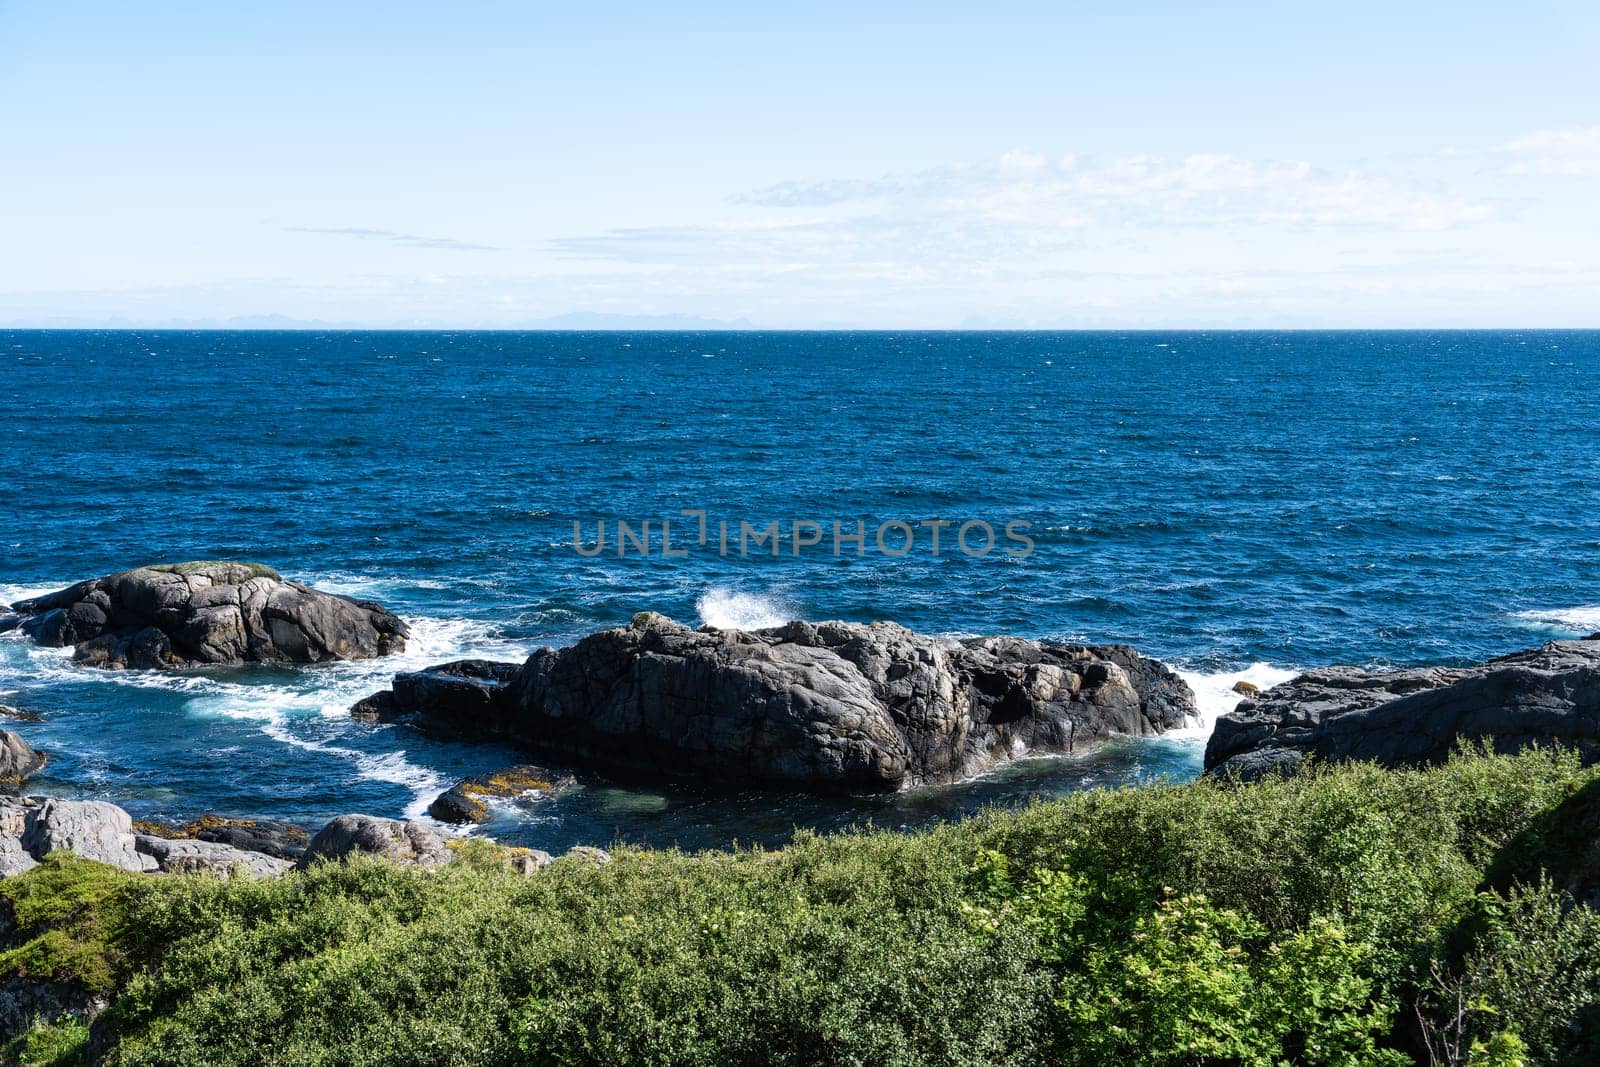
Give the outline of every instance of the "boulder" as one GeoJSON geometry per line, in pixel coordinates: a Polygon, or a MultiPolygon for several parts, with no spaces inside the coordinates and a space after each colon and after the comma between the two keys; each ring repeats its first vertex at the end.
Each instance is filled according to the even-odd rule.
{"type": "Polygon", "coordinates": [[[490,773],[463,779],[437,798],[428,809],[428,814],[439,821],[453,823],[481,823],[489,820],[488,799],[533,795],[552,796],[575,784],[571,775],[557,775],[535,765],[522,764],[490,773]]]}
{"type": "Polygon", "coordinates": [[[159,668],[254,662],[308,663],[376,657],[404,649],[408,630],[402,620],[377,604],[329,594],[283,578],[262,565],[221,562],[145,567],[92,580],[12,606],[20,617],[20,628],[38,644],[53,647],[74,646],[77,662],[109,668],[159,668]]]}
{"type": "Polygon", "coordinates": [[[154,869],[155,862],[142,856],[137,849],[131,819],[126,811],[108,802],[23,798],[25,803],[24,823],[20,839],[21,847],[37,859],[55,851],[69,851],[79,856],[135,872],[154,869]]]}
{"type": "Polygon", "coordinates": [[[599,866],[610,863],[612,858],[609,852],[605,849],[593,846],[576,845],[569,848],[562,857],[599,866]]]}
{"type": "Polygon", "coordinates": [[[298,869],[305,869],[318,860],[341,860],[355,853],[370,854],[404,866],[434,867],[449,862],[453,857],[446,835],[433,827],[424,824],[357,814],[336,817],[314,836],[296,865],[298,869]]]}
{"type": "Polygon", "coordinates": [[[397,677],[391,700],[398,714],[425,728],[515,743],[564,763],[614,774],[832,793],[891,791],[914,785],[959,780],[1020,756],[1083,753],[1116,734],[1154,735],[1182,725],[1195,714],[1193,694],[1176,673],[1124,646],[1063,645],[1003,637],[959,640],[918,634],[892,623],[798,622],[763,630],[689,628],[653,613],[640,613],[630,626],[591,634],[565,650],[540,649],[523,664],[455,664],[397,677]]]}
{"type": "Polygon", "coordinates": [[[36,750],[15,732],[0,728],[0,786],[18,786],[28,777],[43,767],[46,761],[45,756],[36,750]]]}
{"type": "Polygon", "coordinates": [[[550,865],[554,862],[554,857],[546,851],[534,849],[522,849],[515,852],[508,861],[513,870],[525,876],[529,876],[550,865]]]}
{"type": "Polygon", "coordinates": [[[37,861],[23,847],[19,836],[12,834],[0,835],[0,878],[21,874],[38,865],[37,861]]]}
{"type": "Polygon", "coordinates": [[[256,877],[270,876],[283,873],[293,867],[293,861],[235,847],[221,843],[196,839],[170,839],[138,833],[135,837],[135,847],[140,854],[152,858],[157,869],[163,873],[191,873],[206,871],[227,875],[238,873],[256,877]]]}
{"type": "Polygon", "coordinates": [[[1574,747],[1588,761],[1600,760],[1600,641],[1558,641],[1466,668],[1423,668],[1378,672],[1340,666],[1314,670],[1239,703],[1234,712],[1220,717],[1206,748],[1206,772],[1254,779],[1274,769],[1292,769],[1309,756],[1328,761],[1371,760],[1390,767],[1426,765],[1442,761],[1463,741],[1486,741],[1503,754],[1539,744],[1574,747]]]}

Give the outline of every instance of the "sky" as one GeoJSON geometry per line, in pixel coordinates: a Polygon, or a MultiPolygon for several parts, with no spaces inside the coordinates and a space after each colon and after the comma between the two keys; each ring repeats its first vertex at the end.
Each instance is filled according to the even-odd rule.
{"type": "Polygon", "coordinates": [[[1600,327],[1600,6],[1591,2],[1456,3],[851,3],[847,4],[215,3],[0,0],[0,326],[328,324],[379,327],[719,324],[774,328],[1600,327]]]}

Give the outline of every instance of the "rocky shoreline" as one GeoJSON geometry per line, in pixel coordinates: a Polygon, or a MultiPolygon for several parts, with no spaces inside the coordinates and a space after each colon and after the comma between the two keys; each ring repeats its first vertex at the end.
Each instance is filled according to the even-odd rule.
{"type": "Polygon", "coordinates": [[[1464,742],[1482,742],[1505,754],[1534,745],[1559,745],[1577,750],[1586,762],[1600,761],[1600,633],[1580,641],[1555,641],[1466,668],[1423,668],[1378,672],[1343,666],[1315,669],[1259,694],[1246,696],[1231,713],[1220,717],[1206,746],[1205,773],[1252,779],[1273,771],[1292,771],[1306,761],[1372,761],[1392,768],[1440,763],[1464,742]]]}
{"type": "MultiPolygon", "coordinates": [[[[1193,722],[1195,697],[1176,672],[1126,646],[1053,644],[1003,636],[960,640],[916,633],[893,623],[796,622],[765,629],[692,628],[644,611],[626,626],[595,632],[563,649],[541,648],[521,663],[462,660],[395,675],[391,688],[361,700],[350,711],[359,720],[399,723],[437,735],[509,743],[554,763],[621,779],[670,780],[828,794],[880,793],[965,779],[1022,756],[1081,754],[1116,735],[1155,736],[1193,722]]],[[[1585,761],[1600,761],[1600,634],[1580,641],[1556,641],[1474,666],[1374,672],[1345,666],[1315,669],[1261,693],[1243,685],[1238,706],[1218,720],[1205,752],[1205,774],[1249,780],[1317,761],[1372,761],[1395,768],[1441,762],[1464,741],[1482,741],[1503,752],[1556,744],[1576,749],[1585,761]]],[[[309,662],[385,655],[405,648],[406,624],[382,606],[320,592],[257,564],[191,563],[125,571],[0,609],[0,630],[18,629],[43,646],[75,646],[75,660],[94,667],[159,669],[251,662],[309,662]]],[[[115,804],[34,796],[0,796],[0,876],[29,869],[52,850],[65,850],[136,872],[274,875],[310,862],[364,852],[423,867],[449,861],[453,837],[436,823],[483,823],[493,798],[556,794],[573,783],[570,776],[525,763],[459,781],[429,806],[430,822],[404,822],[364,815],[341,815],[315,833],[274,821],[206,816],[182,828],[137,824],[115,804]]],[[[0,730],[0,788],[16,792],[47,760],[14,730],[0,730]]],[[[545,853],[526,852],[530,869],[551,860],[545,853]]]]}

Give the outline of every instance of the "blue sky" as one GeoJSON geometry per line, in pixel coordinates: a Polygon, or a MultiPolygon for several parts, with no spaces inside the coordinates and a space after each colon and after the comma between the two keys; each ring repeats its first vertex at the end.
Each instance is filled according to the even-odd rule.
{"type": "Polygon", "coordinates": [[[355,325],[520,326],[563,315],[684,316],[773,327],[1600,326],[1600,6],[1592,4],[816,4],[785,12],[771,5],[297,4],[0,2],[0,324],[205,323],[266,314],[355,325]]]}

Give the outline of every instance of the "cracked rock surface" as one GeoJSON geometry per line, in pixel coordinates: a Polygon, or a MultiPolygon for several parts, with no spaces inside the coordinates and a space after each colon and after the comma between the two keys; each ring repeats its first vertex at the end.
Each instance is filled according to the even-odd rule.
{"type": "Polygon", "coordinates": [[[1000,637],[965,640],[919,634],[893,623],[798,622],[763,630],[693,629],[647,611],[626,627],[592,633],[567,649],[540,649],[521,666],[467,660],[397,676],[392,693],[361,702],[356,713],[407,719],[429,730],[507,740],[564,763],[610,773],[823,792],[878,792],[961,779],[1020,756],[1085,752],[1116,734],[1153,735],[1184,725],[1196,711],[1188,685],[1165,666],[1124,646],[1079,646],[1000,637]]]}

